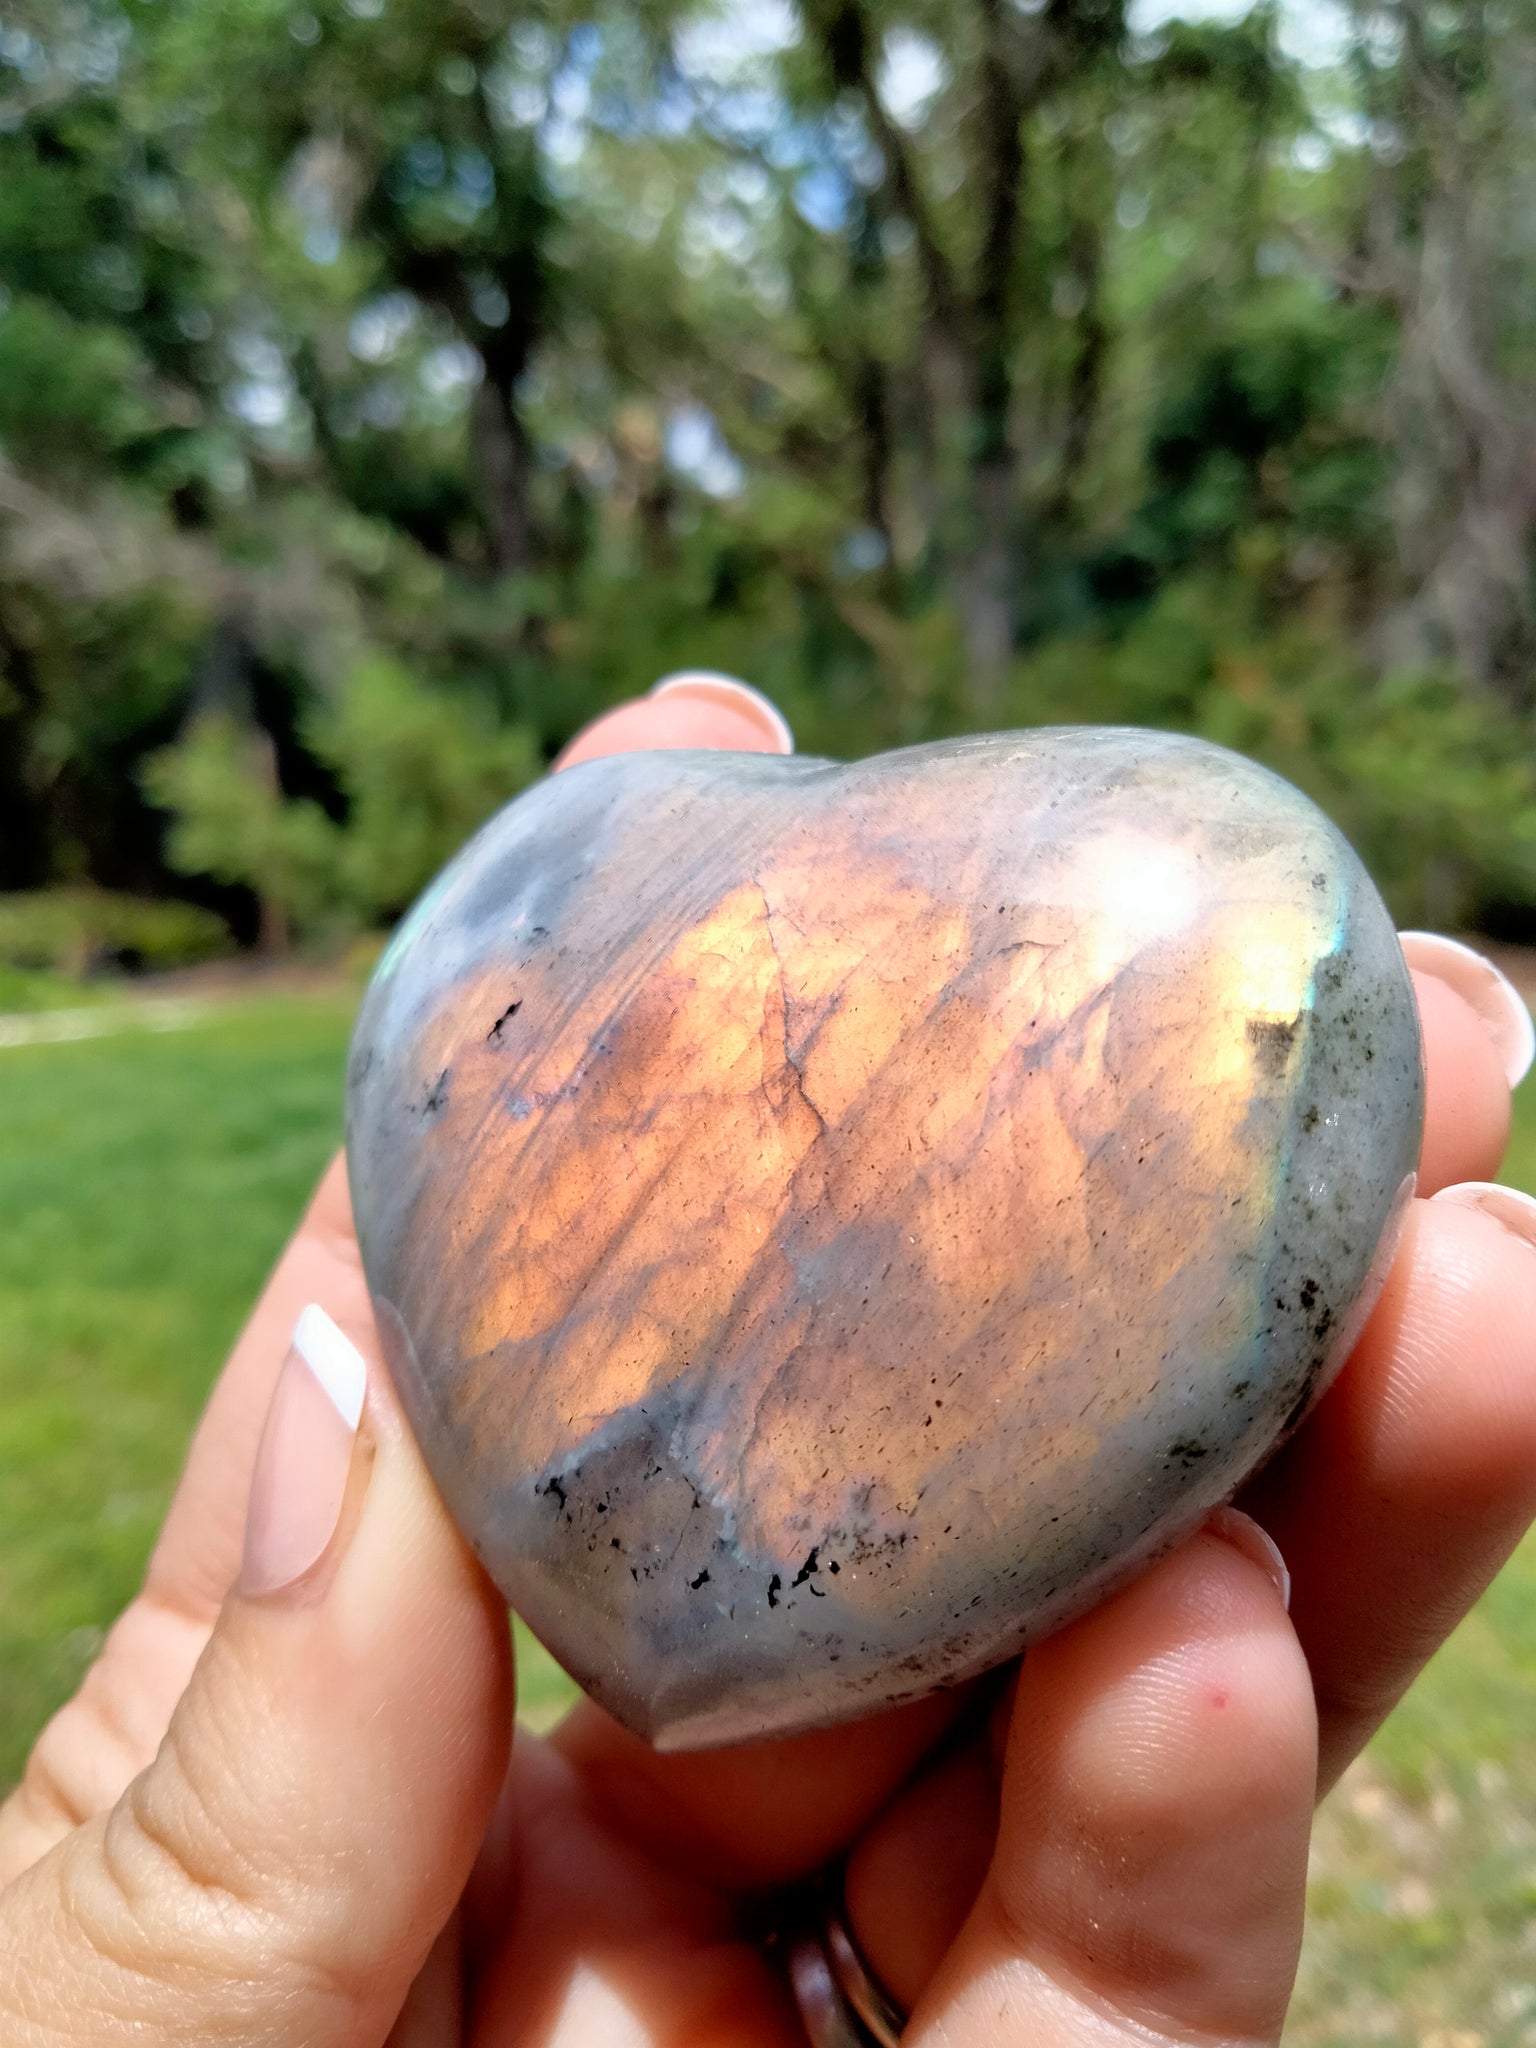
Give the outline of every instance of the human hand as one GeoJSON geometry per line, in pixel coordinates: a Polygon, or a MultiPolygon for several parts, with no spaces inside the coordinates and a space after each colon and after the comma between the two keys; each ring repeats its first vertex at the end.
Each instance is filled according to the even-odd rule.
{"type": "MultiPolygon", "coordinates": [[[[1489,1211],[1446,1199],[1415,1204],[1388,1289],[1340,1382],[1245,1501],[1277,1538],[1295,1577],[1290,1618],[1258,1531],[1230,1514],[1097,1612],[1033,1652],[1019,1675],[823,1734],[707,1755],[658,1757],[586,1704],[546,1743],[512,1732],[505,1611],[448,1522],[398,1412],[377,1353],[340,1164],[332,1168],[216,1387],[144,1585],[77,1695],[48,1728],[0,1824],[0,2039],[34,2048],[122,2040],[523,2048],[792,2048],[804,2035],[757,1936],[766,1895],[846,1858],[848,1924],[925,2045],[1276,2039],[1295,1964],[1313,1789],[1337,1773],[1491,1576],[1536,1507],[1536,1255],[1489,1211]],[[251,1476],[291,1328],[307,1302],[323,1303],[365,1360],[366,1398],[356,1439],[301,1365],[286,1372],[269,1443],[253,1498],[251,1476]]],[[[1499,1046],[1462,995],[1433,975],[1418,982],[1431,1070],[1424,1192],[1493,1173],[1508,1129],[1508,1084],[1499,1046]]],[[[571,752],[660,744],[782,745],[761,715],[717,693],[681,690],[610,715],[571,752]]]]}

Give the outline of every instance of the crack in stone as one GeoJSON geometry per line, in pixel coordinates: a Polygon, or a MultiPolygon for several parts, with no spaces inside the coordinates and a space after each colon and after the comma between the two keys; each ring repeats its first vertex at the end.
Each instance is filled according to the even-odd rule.
{"type": "Polygon", "coordinates": [[[790,997],[782,957],[779,951],[773,928],[773,911],[765,888],[760,879],[754,877],[754,883],[763,902],[765,930],[776,963],[781,1004],[783,1055],[785,1065],[795,1078],[795,1088],[799,1098],[816,1119],[820,1134],[826,1136],[830,1126],[825,1115],[808,1093],[804,1071],[790,1047],[790,997]]]}

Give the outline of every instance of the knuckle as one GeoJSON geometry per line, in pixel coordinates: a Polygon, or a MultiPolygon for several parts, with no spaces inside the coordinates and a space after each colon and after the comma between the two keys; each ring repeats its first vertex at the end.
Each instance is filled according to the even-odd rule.
{"type": "Polygon", "coordinates": [[[287,2011],[305,2014],[304,2030],[347,2037],[370,2000],[369,1969],[335,1938],[344,1918],[332,1908],[325,1883],[310,1885],[301,1863],[285,1869],[278,1848],[265,1839],[255,1798],[229,1795],[239,1783],[237,1750],[204,1716],[195,1742],[174,1725],[152,1768],[136,1778],[101,1824],[95,1855],[69,1860],[64,1872],[66,1916],[109,1972],[175,1992],[178,2012],[195,2015],[197,2039],[240,2029],[280,1997],[287,2011]]]}
{"type": "Polygon", "coordinates": [[[47,1724],[30,1754],[9,1810],[38,1838],[57,1838],[78,1828],[96,1809],[88,1799],[77,1762],[79,1750],[71,1724],[76,1718],[76,1702],[71,1702],[47,1724]]]}
{"type": "Polygon", "coordinates": [[[119,1690],[109,1670],[99,1664],[43,1731],[29,1759],[20,1788],[34,1817],[68,1832],[108,1808],[150,1759],[123,1714],[119,1690]]]}
{"type": "Polygon", "coordinates": [[[216,1745],[212,1759],[205,1744],[188,1744],[174,1726],[152,1769],[133,1781],[108,1819],[103,1842],[103,1858],[124,1896],[173,1897],[197,1909],[206,1901],[241,1910],[255,1909],[262,1891],[249,1856],[227,1817],[228,1803],[218,1782],[224,1745],[216,1745]]]}
{"type": "Polygon", "coordinates": [[[173,1703],[182,1690],[209,1632],[206,1619],[184,1615],[143,1593],[123,1613],[73,1697],[54,1715],[37,1739],[4,1820],[39,1853],[116,1803],[135,1776],[151,1762],[173,1703]],[[153,1672],[156,1683],[146,1683],[145,1671],[153,1672]]]}

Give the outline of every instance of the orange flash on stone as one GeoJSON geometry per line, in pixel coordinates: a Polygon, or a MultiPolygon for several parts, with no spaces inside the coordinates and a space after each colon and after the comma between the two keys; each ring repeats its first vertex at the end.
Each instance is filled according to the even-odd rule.
{"type": "Polygon", "coordinates": [[[349,1090],[349,1155],[364,1255],[396,1377],[443,1493],[513,1604],[609,1710],[667,1747],[763,1737],[859,1714],[981,1671],[1092,1601],[1223,1501],[1316,1395],[1369,1302],[1417,1154],[1422,1093],[1415,1009],[1391,922],[1348,845],[1298,792],[1229,753],[1162,734],[1083,730],[964,740],[843,766],[801,758],[664,753],[597,760],[537,787],[491,823],[427,894],[382,961],[356,1033],[349,1090]]]}

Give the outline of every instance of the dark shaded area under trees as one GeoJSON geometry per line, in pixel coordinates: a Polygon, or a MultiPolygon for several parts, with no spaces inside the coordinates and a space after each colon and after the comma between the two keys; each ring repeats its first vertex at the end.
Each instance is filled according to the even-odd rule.
{"type": "Polygon", "coordinates": [[[776,695],[807,749],[851,753],[984,725],[1129,720],[1185,727],[1257,754],[1311,789],[1358,840],[1403,916],[1528,932],[1536,922],[1536,0],[1441,8],[1408,0],[1334,8],[1335,46],[1299,44],[1318,9],[1260,5],[1236,24],[1130,24],[1120,0],[732,0],[730,5],[474,0],[20,0],[0,23],[0,891],[86,886],[200,902],[268,946],[391,918],[456,842],[600,707],[680,665],[735,669],[776,695]]]}

